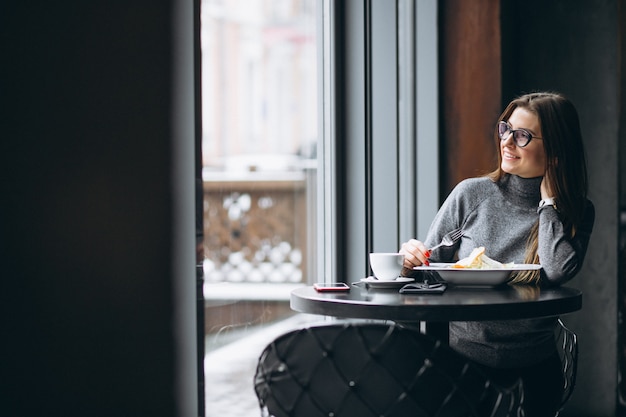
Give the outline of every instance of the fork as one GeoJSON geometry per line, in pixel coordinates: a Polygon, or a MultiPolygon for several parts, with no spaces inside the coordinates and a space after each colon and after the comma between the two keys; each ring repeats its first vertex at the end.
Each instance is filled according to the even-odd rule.
{"type": "Polygon", "coordinates": [[[444,235],[440,243],[437,245],[429,249],[429,251],[432,251],[440,247],[445,246],[451,246],[462,237],[464,233],[462,229],[458,228],[451,231],[444,235]]]}

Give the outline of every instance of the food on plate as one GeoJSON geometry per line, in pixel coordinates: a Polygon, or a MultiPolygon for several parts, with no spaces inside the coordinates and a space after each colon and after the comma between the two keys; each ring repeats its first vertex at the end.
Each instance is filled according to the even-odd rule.
{"type": "Polygon", "coordinates": [[[460,260],[451,266],[452,268],[467,269],[502,269],[510,267],[513,263],[504,264],[494,260],[485,255],[485,247],[480,246],[476,248],[471,252],[469,256],[460,260]]]}

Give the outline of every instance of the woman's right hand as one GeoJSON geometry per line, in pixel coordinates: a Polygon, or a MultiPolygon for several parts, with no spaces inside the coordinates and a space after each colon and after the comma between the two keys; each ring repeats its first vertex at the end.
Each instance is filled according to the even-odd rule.
{"type": "Polygon", "coordinates": [[[403,243],[399,252],[404,255],[403,267],[412,270],[414,266],[429,265],[428,259],[431,255],[424,243],[416,239],[412,239],[404,243],[403,243]]]}

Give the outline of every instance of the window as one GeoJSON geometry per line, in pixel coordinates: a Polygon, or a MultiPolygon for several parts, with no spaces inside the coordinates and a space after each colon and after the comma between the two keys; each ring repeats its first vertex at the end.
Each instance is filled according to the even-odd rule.
{"type": "Polygon", "coordinates": [[[383,2],[339,2],[332,0],[201,0],[201,24],[203,129],[204,255],[206,342],[205,376],[207,417],[236,413],[257,416],[259,412],[251,381],[260,351],[272,338],[309,319],[290,311],[288,299],[292,287],[320,281],[355,281],[368,274],[367,253],[372,250],[396,250],[401,240],[424,234],[437,208],[436,0],[383,2]]]}

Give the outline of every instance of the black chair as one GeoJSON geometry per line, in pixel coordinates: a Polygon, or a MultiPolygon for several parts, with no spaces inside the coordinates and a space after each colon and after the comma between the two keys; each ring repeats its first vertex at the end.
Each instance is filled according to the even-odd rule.
{"type": "Polygon", "coordinates": [[[564,379],[564,383],[560,409],[555,416],[558,416],[560,412],[573,393],[576,381],[578,353],[577,335],[568,328],[565,325],[561,319],[559,319],[556,334],[557,348],[561,361],[564,379]]]}
{"type": "Polygon", "coordinates": [[[288,417],[428,417],[432,416],[445,417],[467,416],[484,417],[522,417],[523,388],[521,380],[510,387],[501,387],[490,381],[486,375],[442,343],[416,331],[390,323],[357,322],[314,326],[295,330],[280,336],[265,348],[260,357],[254,380],[255,390],[263,416],[288,417]]]}

